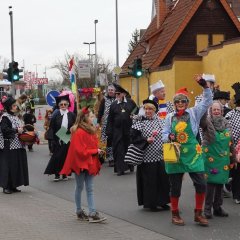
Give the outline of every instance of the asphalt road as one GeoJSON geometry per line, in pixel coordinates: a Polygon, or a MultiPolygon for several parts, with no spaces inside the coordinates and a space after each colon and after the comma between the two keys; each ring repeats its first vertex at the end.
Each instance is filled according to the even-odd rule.
{"type": "MultiPolygon", "coordinates": [[[[240,205],[235,204],[231,198],[224,199],[224,209],[231,215],[227,218],[215,218],[210,221],[210,227],[201,227],[194,223],[193,219],[194,203],[194,189],[190,179],[187,174],[184,178],[182,193],[180,204],[181,215],[185,221],[186,225],[182,227],[172,225],[170,211],[151,212],[142,208],[137,205],[136,190],[136,184],[135,173],[123,175],[119,177],[113,174],[113,169],[104,164],[100,176],[95,177],[95,194],[96,206],[98,210],[105,213],[162,234],[166,236],[181,240],[230,240],[240,239],[240,205]]],[[[30,177],[30,185],[40,190],[67,200],[74,201],[74,188],[75,184],[73,176],[66,182],[52,182],[53,176],[42,175],[49,160],[47,145],[34,146],[34,152],[28,153],[28,157],[30,177]]],[[[85,191],[84,193],[83,203],[86,205],[85,191]]],[[[42,122],[38,122],[36,126],[42,126],[42,122]]]]}

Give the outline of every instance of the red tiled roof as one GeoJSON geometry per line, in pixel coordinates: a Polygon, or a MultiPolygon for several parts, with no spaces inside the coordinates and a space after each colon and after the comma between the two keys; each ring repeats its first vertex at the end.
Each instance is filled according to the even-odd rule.
{"type": "MultiPolygon", "coordinates": [[[[142,38],[140,42],[136,47],[122,66],[123,74],[128,72],[127,67],[132,64],[134,59],[142,56],[143,68],[156,68],[160,65],[179,37],[188,24],[191,19],[194,15],[204,0],[179,0],[175,7],[168,13],[161,27],[157,30],[157,18],[155,17],[150,24],[142,38]],[[148,52],[145,51],[144,42],[148,42],[154,35],[157,39],[148,52]]],[[[240,32],[240,24],[237,18],[228,4],[225,0],[219,0],[222,4],[229,16],[232,20],[240,32]]]]}

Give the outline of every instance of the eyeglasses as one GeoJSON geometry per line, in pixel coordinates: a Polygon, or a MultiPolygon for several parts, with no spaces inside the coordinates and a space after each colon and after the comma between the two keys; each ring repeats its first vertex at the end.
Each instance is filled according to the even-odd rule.
{"type": "Polygon", "coordinates": [[[61,103],[58,105],[63,106],[68,106],[68,104],[66,103],[61,103]]]}
{"type": "Polygon", "coordinates": [[[181,103],[185,104],[189,102],[188,101],[187,99],[183,99],[181,100],[177,99],[173,102],[177,104],[181,103]]]}

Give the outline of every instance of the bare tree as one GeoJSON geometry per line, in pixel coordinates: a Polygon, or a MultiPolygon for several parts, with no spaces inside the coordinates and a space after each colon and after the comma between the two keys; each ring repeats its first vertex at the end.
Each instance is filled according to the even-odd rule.
{"type": "Polygon", "coordinates": [[[130,41],[129,40],[128,49],[128,53],[131,54],[135,47],[136,47],[140,40],[140,31],[137,29],[136,28],[132,34],[132,37],[130,41]]]}
{"type": "MultiPolygon", "coordinates": [[[[88,78],[81,78],[80,79],[77,65],[78,61],[87,61],[89,60],[85,58],[77,55],[78,54],[74,54],[74,63],[75,74],[77,86],[81,88],[94,87],[95,85],[95,81],[94,66],[91,67],[90,75],[90,79],[88,78]]],[[[73,57],[70,53],[66,53],[63,60],[59,60],[51,67],[59,70],[61,76],[63,80],[62,85],[70,87],[71,83],[70,84],[69,67],[69,63],[72,57],[73,57]]],[[[110,83],[112,79],[112,77],[111,73],[112,69],[111,67],[112,65],[110,61],[105,61],[100,55],[97,60],[97,73],[106,73],[110,83]]]]}

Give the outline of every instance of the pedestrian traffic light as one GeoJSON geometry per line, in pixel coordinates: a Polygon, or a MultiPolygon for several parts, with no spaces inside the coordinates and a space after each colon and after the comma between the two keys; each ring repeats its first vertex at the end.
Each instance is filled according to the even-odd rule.
{"type": "Polygon", "coordinates": [[[142,65],[142,59],[139,58],[135,60],[135,70],[134,74],[136,78],[140,78],[143,74],[142,65]]]}

